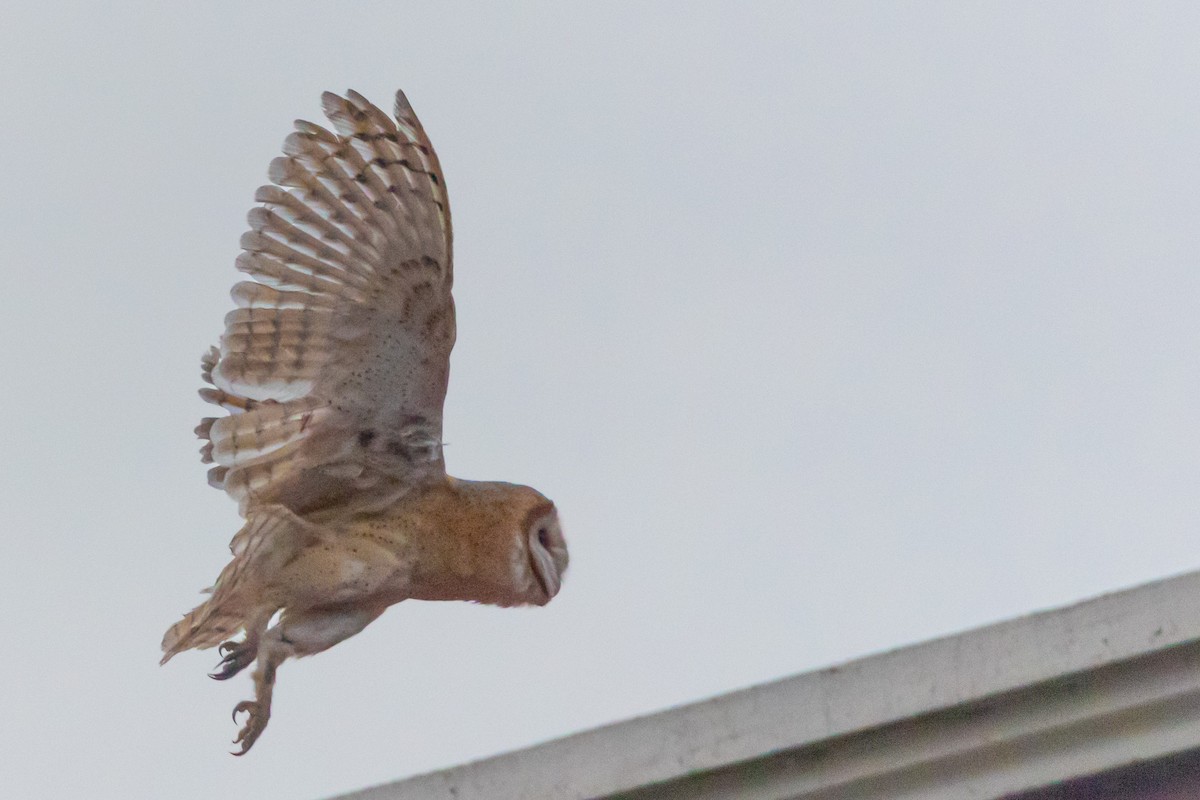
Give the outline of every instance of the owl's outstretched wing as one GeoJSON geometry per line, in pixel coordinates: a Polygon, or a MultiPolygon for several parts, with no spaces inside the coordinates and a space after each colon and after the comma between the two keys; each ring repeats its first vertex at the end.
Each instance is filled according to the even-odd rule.
{"type": "Polygon", "coordinates": [[[445,185],[433,147],[403,93],[396,93],[395,121],[352,90],[345,98],[326,92],[321,101],[334,130],[298,120],[268,174],[273,184],[259,188],[236,266],[255,280],[237,283],[231,291],[238,307],[227,315],[221,343],[203,359],[204,398],[231,411],[230,416],[204,419],[197,429],[205,462],[211,461],[210,482],[238,500],[244,515],[252,504],[278,503],[300,514],[339,504],[367,505],[445,471],[441,451],[442,410],[455,331],[452,289],[452,231],[445,185]]]}

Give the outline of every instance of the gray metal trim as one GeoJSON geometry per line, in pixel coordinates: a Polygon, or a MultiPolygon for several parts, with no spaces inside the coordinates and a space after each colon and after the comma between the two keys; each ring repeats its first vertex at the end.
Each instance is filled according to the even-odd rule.
{"type": "Polygon", "coordinates": [[[1200,573],[1190,573],[1066,607],[996,624],[592,730],[524,750],[342,796],[341,800],[530,800],[545,798],[767,798],[817,800],[840,798],[991,798],[1200,746],[1200,573]]]}

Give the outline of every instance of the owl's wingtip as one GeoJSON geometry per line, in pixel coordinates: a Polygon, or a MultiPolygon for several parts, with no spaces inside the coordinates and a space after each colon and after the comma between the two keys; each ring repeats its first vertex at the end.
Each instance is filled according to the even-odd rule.
{"type": "Polygon", "coordinates": [[[413,109],[406,95],[402,89],[397,89],[394,104],[394,114],[397,118],[406,117],[410,117],[414,115],[413,109]]]}
{"type": "Polygon", "coordinates": [[[331,91],[323,91],[320,98],[322,109],[326,116],[332,120],[341,110],[345,102],[344,98],[331,91]]]}

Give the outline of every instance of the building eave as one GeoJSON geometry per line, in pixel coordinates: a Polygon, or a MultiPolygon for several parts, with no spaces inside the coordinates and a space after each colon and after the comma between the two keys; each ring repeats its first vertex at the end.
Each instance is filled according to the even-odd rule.
{"type": "Polygon", "coordinates": [[[523,800],[527,798],[822,798],[992,798],[1200,747],[1200,573],[1190,573],[1124,591],[726,694],[715,698],[580,733],[523,750],[346,795],[342,800],[523,800]]]}

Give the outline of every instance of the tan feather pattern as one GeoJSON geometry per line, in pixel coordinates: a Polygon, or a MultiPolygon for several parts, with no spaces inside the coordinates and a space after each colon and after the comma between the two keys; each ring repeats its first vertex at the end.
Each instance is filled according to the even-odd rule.
{"type": "Polygon", "coordinates": [[[236,469],[224,466],[215,468],[221,470],[222,482],[220,487],[239,503],[240,509],[244,512],[253,492],[263,491],[273,483],[280,481],[295,473],[299,468],[292,459],[299,454],[301,442],[294,439],[281,447],[253,459],[237,464],[236,469]]]}
{"type": "Polygon", "coordinates": [[[474,601],[504,606],[547,603],[558,593],[569,559],[554,504],[526,485],[456,480],[444,472],[442,412],[456,332],[450,210],[437,156],[405,97],[397,93],[394,120],[354,92],[321,96],[332,129],[298,120],[268,172],[272,185],[258,188],[235,266],[250,277],[232,287],[235,309],[226,315],[220,343],[201,358],[202,397],[229,413],[202,419],[195,429],[210,482],[236,500],[246,523],[229,544],[233,557],[208,592],[210,596],[165,633],[163,663],[185,649],[221,646],[221,660],[210,677],[225,680],[254,664],[254,698],[235,705],[234,715],[247,715],[234,743],[249,751],[269,722],[277,668],[288,659],[321,652],[356,634],[390,606],[405,599],[474,601]]]}
{"type": "Polygon", "coordinates": [[[206,649],[221,643],[243,630],[264,626],[278,608],[270,599],[270,584],[280,571],[301,549],[319,536],[319,530],[281,506],[267,506],[257,510],[229,543],[234,558],[227,564],[210,590],[212,597],[189,612],[167,631],[162,642],[164,654],[160,663],[165,663],[176,654],[188,649],[206,649]],[[247,603],[248,598],[257,598],[257,603],[247,603]]]}
{"type": "Polygon", "coordinates": [[[262,308],[293,309],[316,308],[332,309],[336,307],[337,298],[330,295],[324,295],[303,291],[281,291],[257,282],[244,281],[235,284],[231,291],[231,297],[239,308],[262,308]]]}
{"type": "Polygon", "coordinates": [[[214,370],[214,379],[218,384],[256,400],[289,400],[304,396],[310,391],[319,371],[329,360],[331,350],[330,333],[335,320],[329,308],[259,308],[238,308],[226,316],[226,327],[221,346],[222,356],[214,370]]]}
{"type": "Polygon", "coordinates": [[[403,94],[397,94],[395,121],[353,91],[342,97],[326,92],[321,101],[334,131],[300,120],[268,172],[274,186],[262,186],[254,196],[262,205],[251,210],[236,266],[255,280],[237,283],[231,293],[237,308],[227,315],[219,350],[206,356],[201,371],[211,386],[200,393],[233,416],[201,423],[202,460],[216,463],[208,479],[238,500],[244,513],[256,503],[285,502],[296,511],[365,488],[416,480],[440,465],[441,408],[454,332],[450,213],[437,156],[403,94]]]}
{"type": "Polygon", "coordinates": [[[304,398],[293,402],[265,404],[254,413],[235,415],[215,420],[208,434],[212,444],[212,458],[218,465],[233,466],[261,458],[300,438],[304,431],[325,409],[314,399],[304,398]]]}

